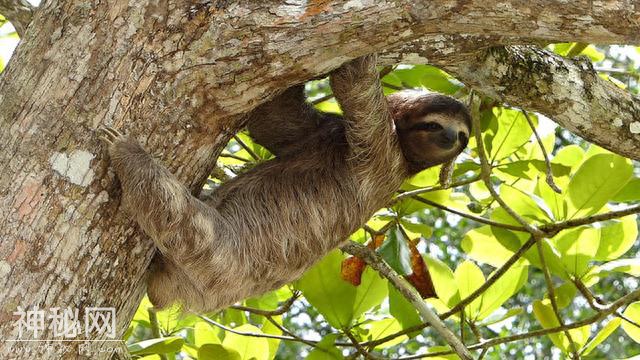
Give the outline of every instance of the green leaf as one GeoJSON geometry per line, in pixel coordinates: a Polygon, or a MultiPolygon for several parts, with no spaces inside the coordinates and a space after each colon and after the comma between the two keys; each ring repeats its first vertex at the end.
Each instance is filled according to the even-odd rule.
{"type": "MultiPolygon", "coordinates": [[[[222,345],[227,349],[232,349],[238,352],[241,360],[248,360],[252,359],[259,360],[268,360],[269,352],[269,345],[266,338],[251,337],[230,332],[226,334],[222,345]]],[[[239,332],[262,334],[262,331],[256,327],[250,324],[245,324],[233,329],[239,332]]]]}
{"type": "Polygon", "coordinates": [[[213,329],[211,325],[203,321],[201,321],[194,324],[194,332],[193,330],[194,338],[194,344],[196,347],[200,347],[206,344],[220,344],[221,342],[219,338],[215,329],[213,329]]]}
{"type": "MultiPolygon", "coordinates": [[[[564,220],[566,216],[566,204],[565,197],[561,194],[556,193],[548,184],[545,177],[541,175],[536,184],[535,192],[539,194],[552,213],[555,220],[564,220]]],[[[569,179],[568,177],[554,179],[555,184],[560,187],[564,191],[566,191],[569,179]],[[561,179],[566,179],[566,181],[562,181],[561,179]]]]}
{"type": "MultiPolygon", "coordinates": [[[[543,253],[546,265],[551,273],[558,276],[564,280],[568,280],[567,271],[562,261],[561,256],[550,239],[541,239],[543,253]]],[[[541,269],[542,267],[537,246],[534,246],[525,253],[525,258],[533,265],[541,269]]],[[[560,235],[562,235],[561,231],[560,235]]]]}
{"type": "Polygon", "coordinates": [[[228,349],[223,346],[219,344],[207,344],[200,347],[197,352],[199,360],[240,360],[242,359],[239,353],[232,349],[228,349]]]}
{"type": "MultiPolygon", "coordinates": [[[[485,282],[485,278],[480,268],[471,261],[465,260],[456,269],[454,274],[455,280],[461,300],[467,297],[481,286],[485,282]]],[[[475,319],[480,310],[481,303],[481,299],[477,298],[470,304],[465,307],[465,314],[468,318],[475,319]]]]}
{"type": "Polygon", "coordinates": [[[640,343],[640,328],[636,324],[640,323],[640,302],[634,302],[627,307],[623,313],[624,316],[630,320],[635,322],[635,324],[631,323],[625,320],[621,323],[623,329],[635,342],[640,343]]]}
{"type": "Polygon", "coordinates": [[[638,230],[636,220],[637,216],[634,214],[619,219],[606,222],[601,229],[601,238],[598,250],[594,260],[605,261],[612,260],[618,258],[628,251],[634,244],[638,236],[638,230]]]}
{"type": "Polygon", "coordinates": [[[524,310],[520,306],[516,308],[512,308],[505,311],[504,309],[500,308],[501,311],[494,312],[489,316],[480,321],[477,325],[484,326],[492,325],[500,322],[509,318],[521,314],[524,310]]]}
{"type": "Polygon", "coordinates": [[[479,262],[489,264],[495,267],[499,267],[509,259],[520,246],[520,240],[509,231],[499,233],[499,237],[495,235],[490,226],[482,226],[468,231],[463,238],[461,244],[463,251],[473,259],[479,262]]]}
{"type": "MultiPolygon", "coordinates": [[[[544,161],[540,160],[518,160],[496,167],[496,171],[501,171],[517,178],[523,178],[531,180],[535,179],[541,175],[546,176],[546,165],[544,161]]],[[[567,176],[570,174],[571,168],[561,164],[551,163],[552,173],[555,177],[562,176],[567,176]]]]}
{"type": "Polygon", "coordinates": [[[592,352],[595,348],[610,336],[620,325],[622,320],[619,318],[614,318],[606,324],[585,346],[582,355],[585,356],[592,352]]]}
{"type": "Polygon", "coordinates": [[[619,202],[631,202],[640,200],[640,178],[632,178],[612,199],[612,201],[619,202]]]}
{"type": "Polygon", "coordinates": [[[623,272],[631,275],[636,277],[640,277],[640,258],[634,258],[632,259],[623,259],[612,261],[600,266],[600,271],[615,272],[623,272]]]}
{"type": "Polygon", "coordinates": [[[406,218],[402,218],[400,221],[401,226],[407,231],[410,238],[413,239],[420,237],[428,238],[431,237],[433,231],[431,227],[421,222],[416,221],[406,218]]]}
{"type": "Polygon", "coordinates": [[[586,158],[585,153],[583,149],[577,145],[572,144],[561,148],[556,154],[553,158],[552,163],[559,164],[570,168],[571,169],[570,173],[573,174],[579,167],[586,158]]]}
{"type": "Polygon", "coordinates": [[[135,355],[158,354],[166,354],[178,352],[182,347],[184,343],[184,339],[177,336],[171,336],[173,337],[157,338],[142,341],[127,345],[130,354],[135,355]]]}
{"type": "Polygon", "coordinates": [[[406,180],[402,187],[403,190],[413,190],[415,189],[429,187],[438,185],[439,181],[439,175],[441,166],[434,166],[419,172],[415,175],[406,180]]]}
{"type": "Polygon", "coordinates": [[[605,56],[606,55],[599,51],[592,45],[588,45],[585,49],[584,48],[580,54],[580,55],[584,55],[588,56],[591,61],[595,63],[604,60],[605,56]]]}
{"type": "Polygon", "coordinates": [[[335,341],[339,334],[329,334],[324,336],[320,342],[316,346],[309,354],[306,359],[309,360],[340,360],[344,359],[344,358],[341,352],[338,348],[334,346],[335,341]]]}
{"type": "Polygon", "coordinates": [[[438,299],[439,299],[450,308],[454,306],[460,301],[460,295],[456,286],[452,286],[455,284],[454,274],[446,264],[437,259],[427,255],[423,255],[423,258],[429,270],[438,299]]]}
{"type": "Polygon", "coordinates": [[[403,235],[397,227],[388,232],[387,240],[377,249],[377,252],[393,270],[402,275],[408,275],[412,273],[410,254],[410,250],[403,235]]]}
{"type": "Polygon", "coordinates": [[[389,283],[388,285],[389,303],[389,312],[401,325],[403,329],[405,329],[421,323],[421,319],[414,306],[401,294],[397,290],[394,286],[389,283]]]}
{"type": "Polygon", "coordinates": [[[573,177],[570,182],[567,190],[568,216],[569,219],[591,215],[597,212],[623,188],[631,178],[633,172],[633,168],[629,160],[614,154],[598,154],[589,158],[582,164],[573,177]]]}
{"type": "Polygon", "coordinates": [[[379,305],[387,296],[387,281],[380,277],[380,275],[374,270],[369,267],[366,267],[361,278],[361,284],[357,288],[353,308],[353,318],[357,318],[373,307],[379,305]]]}
{"type": "Polygon", "coordinates": [[[577,289],[573,283],[568,281],[555,288],[554,292],[556,297],[556,302],[559,309],[565,308],[575,299],[575,295],[577,291],[577,289]]]}
{"type": "Polygon", "coordinates": [[[297,288],[301,290],[306,299],[323,315],[330,325],[338,329],[346,327],[350,324],[353,316],[353,306],[357,288],[342,279],[340,273],[343,257],[338,249],[329,253],[315,265],[305,273],[301,279],[297,281],[297,288]]]}
{"type": "MultiPolygon", "coordinates": [[[[262,332],[266,334],[277,335],[282,335],[282,331],[275,325],[271,322],[265,319],[263,324],[261,328],[262,332]]],[[[268,358],[273,359],[277,352],[280,345],[281,339],[267,338],[267,340],[269,347],[269,354],[268,358]]],[[[278,324],[282,325],[282,316],[274,316],[272,319],[278,324]]]]}
{"type": "MultiPolygon", "coordinates": [[[[528,275],[528,268],[526,265],[516,264],[508,270],[492,285],[480,296],[480,309],[475,319],[481,320],[489,316],[512,296],[523,286],[527,279],[528,275]]],[[[485,282],[482,282],[478,285],[481,285],[485,282]]]]}
{"type": "MultiPolygon", "coordinates": [[[[519,148],[528,142],[532,135],[532,131],[525,117],[520,111],[516,110],[501,108],[494,108],[494,113],[496,117],[497,125],[497,131],[491,142],[490,160],[500,160],[513,154],[519,148]]],[[[538,117],[530,116],[535,125],[538,117]]]]}
{"type": "Polygon", "coordinates": [[[555,246],[559,253],[561,261],[567,272],[579,278],[586,274],[589,269],[589,263],[594,257],[598,250],[600,242],[600,229],[588,226],[582,226],[564,231],[554,238],[555,246]]]}
{"type": "MultiPolygon", "coordinates": [[[[363,326],[369,330],[369,334],[370,340],[374,340],[381,339],[387,336],[395,333],[401,330],[401,327],[397,320],[393,318],[384,318],[386,319],[375,320],[368,323],[363,326]]],[[[403,335],[376,346],[375,349],[381,349],[389,347],[400,343],[406,340],[408,336],[403,335]]]]}
{"type": "MultiPolygon", "coordinates": [[[[533,305],[533,311],[536,318],[545,329],[559,326],[559,323],[550,303],[548,299],[541,301],[535,301],[533,305]]],[[[585,325],[585,326],[570,330],[569,332],[577,347],[580,348],[588,339],[590,325],[585,325]]],[[[547,335],[557,347],[567,354],[570,348],[570,342],[563,332],[559,332],[547,335]]]]}
{"type": "Polygon", "coordinates": [[[543,200],[532,194],[526,194],[520,190],[505,184],[500,185],[500,194],[503,199],[507,199],[511,208],[519,215],[542,223],[549,223],[553,218],[553,213],[546,205],[543,200]]]}
{"type": "Polygon", "coordinates": [[[452,95],[456,93],[462,86],[462,84],[455,82],[453,78],[443,71],[435,67],[427,65],[423,65],[420,67],[424,66],[423,71],[423,75],[421,79],[421,84],[427,88],[438,92],[447,94],[452,95]]]}

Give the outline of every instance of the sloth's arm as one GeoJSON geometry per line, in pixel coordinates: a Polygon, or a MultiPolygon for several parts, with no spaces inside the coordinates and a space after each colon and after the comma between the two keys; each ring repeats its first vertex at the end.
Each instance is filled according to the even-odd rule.
{"type": "Polygon", "coordinates": [[[297,85],[286,90],[273,99],[259,106],[250,113],[247,125],[250,134],[256,142],[265,147],[276,155],[282,155],[289,151],[293,151],[296,145],[318,130],[323,117],[311,105],[306,102],[304,94],[304,85],[297,85]]]}
{"type": "Polygon", "coordinates": [[[333,92],[343,111],[345,122],[346,134],[351,154],[350,159],[355,160],[354,165],[358,166],[363,174],[383,177],[386,172],[393,171],[398,162],[399,157],[393,120],[381,86],[378,72],[376,68],[376,55],[368,55],[349,62],[333,72],[330,78],[333,92]]]}

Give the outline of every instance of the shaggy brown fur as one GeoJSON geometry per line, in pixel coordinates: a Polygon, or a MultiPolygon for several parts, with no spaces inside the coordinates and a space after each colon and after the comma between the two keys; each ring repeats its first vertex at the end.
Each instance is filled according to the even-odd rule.
{"type": "Polygon", "coordinates": [[[418,171],[451,160],[466,146],[471,120],[466,108],[454,99],[442,95],[401,92],[385,98],[380,87],[374,56],[367,56],[348,63],[331,74],[332,89],[346,117],[319,113],[306,103],[301,86],[289,89],[272,101],[257,108],[250,116],[248,127],[255,140],[276,154],[276,158],[261,164],[221,186],[209,199],[197,199],[164,167],[149,156],[138,143],[109,128],[104,129],[103,139],[108,142],[112,165],[122,184],[123,200],[127,210],[154,241],[162,254],[149,282],[148,291],[151,301],[160,308],[178,301],[191,310],[216,310],[248,297],[277,288],[298,278],[322,256],[339,245],[377,210],[386,204],[405,178],[418,171]]]}

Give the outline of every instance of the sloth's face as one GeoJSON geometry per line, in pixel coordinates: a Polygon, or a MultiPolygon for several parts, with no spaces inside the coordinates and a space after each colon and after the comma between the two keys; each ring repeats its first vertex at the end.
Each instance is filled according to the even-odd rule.
{"type": "Polygon", "coordinates": [[[467,120],[462,113],[453,114],[445,113],[432,113],[421,116],[413,117],[406,117],[401,121],[396,122],[398,136],[403,154],[408,164],[410,173],[415,173],[432,166],[444,163],[456,157],[467,145],[470,131],[467,120]]]}

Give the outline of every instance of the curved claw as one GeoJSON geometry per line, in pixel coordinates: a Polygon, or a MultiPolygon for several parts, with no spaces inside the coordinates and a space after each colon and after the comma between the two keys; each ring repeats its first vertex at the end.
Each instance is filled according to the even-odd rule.
{"type": "Polygon", "coordinates": [[[107,126],[103,126],[98,129],[99,134],[99,139],[105,142],[110,145],[114,143],[118,138],[122,138],[123,136],[122,134],[115,129],[111,127],[107,126]]]}

